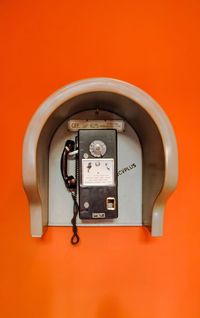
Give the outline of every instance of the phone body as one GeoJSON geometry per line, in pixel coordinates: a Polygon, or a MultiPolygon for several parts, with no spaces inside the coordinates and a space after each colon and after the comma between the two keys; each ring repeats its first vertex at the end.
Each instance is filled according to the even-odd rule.
{"type": "Polygon", "coordinates": [[[78,166],[79,174],[78,172],[79,202],[79,215],[80,219],[112,219],[118,217],[118,192],[117,169],[117,131],[114,129],[82,129],[78,131],[78,166]]]}

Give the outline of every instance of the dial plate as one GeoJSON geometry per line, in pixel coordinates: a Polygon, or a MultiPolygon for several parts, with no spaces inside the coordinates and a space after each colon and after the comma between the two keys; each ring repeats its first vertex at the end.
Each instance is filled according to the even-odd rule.
{"type": "Polygon", "coordinates": [[[98,157],[103,157],[106,152],[106,146],[104,142],[100,140],[95,140],[90,144],[89,149],[89,150],[92,156],[96,157],[100,158],[98,157]]]}

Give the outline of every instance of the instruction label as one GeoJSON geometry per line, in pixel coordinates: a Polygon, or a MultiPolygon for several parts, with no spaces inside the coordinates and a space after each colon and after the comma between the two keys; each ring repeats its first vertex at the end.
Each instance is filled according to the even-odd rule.
{"type": "Polygon", "coordinates": [[[82,185],[85,186],[113,186],[114,184],[114,159],[82,159],[82,185]]]}

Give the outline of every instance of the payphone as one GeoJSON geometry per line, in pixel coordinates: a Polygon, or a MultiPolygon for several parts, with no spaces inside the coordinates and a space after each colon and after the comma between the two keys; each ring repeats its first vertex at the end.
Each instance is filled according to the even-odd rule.
{"type": "Polygon", "coordinates": [[[79,237],[77,232],[76,221],[77,214],[79,213],[80,219],[112,219],[118,217],[117,168],[117,131],[113,129],[82,129],[78,131],[78,135],[75,140],[67,140],[61,157],[61,171],[67,190],[71,192],[72,198],[74,202],[73,212],[73,216],[71,221],[74,233],[71,240],[72,244],[75,244],[79,242],[79,237]],[[75,167],[75,176],[69,176],[67,170],[67,162],[69,158],[73,158],[76,162],[75,167]]]}
{"type": "Polygon", "coordinates": [[[66,86],[49,97],[36,112],[29,125],[24,139],[23,152],[23,183],[30,207],[31,236],[36,237],[42,237],[48,226],[70,226],[69,215],[72,220],[74,235],[73,241],[77,241],[77,232],[76,223],[80,226],[145,226],[150,229],[152,236],[159,236],[163,235],[164,213],[165,205],[169,197],[176,187],[178,178],[178,154],[175,134],[172,126],[166,114],[156,101],[145,92],[133,85],[119,80],[108,78],[92,78],[79,81],[66,86]],[[120,125],[125,122],[126,130],[120,125]]]}

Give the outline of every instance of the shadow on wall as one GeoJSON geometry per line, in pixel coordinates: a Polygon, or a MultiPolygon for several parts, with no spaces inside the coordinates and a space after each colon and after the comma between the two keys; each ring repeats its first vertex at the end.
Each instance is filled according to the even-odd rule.
{"type": "Polygon", "coordinates": [[[127,317],[125,318],[129,318],[131,317],[127,315],[127,312],[122,309],[119,303],[120,303],[118,299],[113,297],[114,296],[109,296],[105,298],[105,299],[99,306],[99,307],[95,316],[95,318],[122,318],[127,317]]]}

